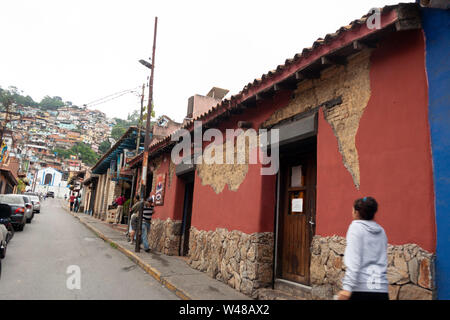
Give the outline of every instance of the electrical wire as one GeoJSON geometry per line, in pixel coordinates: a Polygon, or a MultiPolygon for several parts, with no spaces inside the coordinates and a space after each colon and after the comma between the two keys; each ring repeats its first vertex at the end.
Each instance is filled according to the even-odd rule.
{"type": "Polygon", "coordinates": [[[99,102],[87,105],[85,106],[92,107],[108,102],[116,99],[127,94],[131,93],[133,92],[125,92],[121,94],[106,100],[99,101],[99,102]]]}
{"type": "Polygon", "coordinates": [[[92,101],[86,104],[83,105],[87,107],[90,106],[92,106],[90,107],[97,105],[113,100],[122,96],[129,93],[134,93],[138,92],[135,90],[139,88],[140,87],[135,87],[135,88],[124,90],[114,93],[98,99],[92,101]]]}

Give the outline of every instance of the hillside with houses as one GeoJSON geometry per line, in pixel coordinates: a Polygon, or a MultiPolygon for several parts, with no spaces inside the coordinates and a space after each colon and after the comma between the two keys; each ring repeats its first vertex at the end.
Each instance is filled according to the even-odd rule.
{"type": "Polygon", "coordinates": [[[35,106],[14,105],[13,112],[5,110],[0,111],[0,120],[7,125],[3,128],[2,166],[12,161],[18,168],[17,172],[11,172],[14,177],[21,179],[32,188],[37,184],[36,179],[39,171],[51,167],[62,173],[62,180],[67,181],[73,174],[86,168],[96,162],[101,154],[99,147],[102,142],[108,140],[116,120],[108,119],[103,112],[82,107],[66,105],[53,109],[45,109],[35,106]]]}

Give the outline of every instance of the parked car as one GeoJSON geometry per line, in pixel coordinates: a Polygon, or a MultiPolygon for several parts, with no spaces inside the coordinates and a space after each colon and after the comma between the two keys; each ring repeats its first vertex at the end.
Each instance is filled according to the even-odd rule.
{"type": "Polygon", "coordinates": [[[0,204],[0,259],[4,259],[6,255],[7,246],[12,237],[14,233],[10,224],[11,208],[8,204],[0,204]]]}
{"type": "Polygon", "coordinates": [[[22,195],[26,204],[26,221],[27,223],[31,223],[31,222],[34,217],[33,203],[32,202],[30,196],[28,196],[22,195]]]}
{"type": "Polygon", "coordinates": [[[40,199],[38,195],[26,193],[24,195],[28,196],[31,200],[33,207],[33,212],[40,213],[40,199]]]}
{"type": "Polygon", "coordinates": [[[48,191],[47,193],[47,197],[55,198],[54,197],[54,192],[52,191],[48,191]]]}
{"type": "Polygon", "coordinates": [[[13,226],[11,222],[11,216],[12,212],[11,208],[8,204],[4,204],[0,203],[0,224],[4,226],[8,232],[7,237],[7,244],[13,238],[14,234],[14,230],[13,226]]]}
{"type": "Polygon", "coordinates": [[[6,253],[8,236],[8,232],[6,228],[3,224],[0,224],[0,259],[2,259],[5,257],[6,253]]]}
{"type": "Polygon", "coordinates": [[[3,195],[0,195],[0,204],[8,204],[11,208],[11,217],[10,217],[12,225],[20,231],[24,229],[27,219],[27,213],[32,207],[31,203],[27,204],[25,200],[23,195],[11,194],[7,194],[3,195]]]}

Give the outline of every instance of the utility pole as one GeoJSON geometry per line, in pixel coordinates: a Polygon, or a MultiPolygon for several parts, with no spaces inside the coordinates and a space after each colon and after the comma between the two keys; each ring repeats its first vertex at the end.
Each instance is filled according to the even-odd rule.
{"type": "Polygon", "coordinates": [[[142,126],[143,108],[144,97],[145,83],[142,86],[141,104],[140,115],[138,123],[138,133],[137,140],[136,155],[138,155],[139,151],[140,142],[141,130],[142,126]]]}
{"type": "MultiPolygon", "coordinates": [[[[140,115],[138,123],[138,134],[137,138],[136,155],[139,155],[140,139],[142,126],[143,108],[144,97],[145,83],[142,86],[141,102],[140,115]]],[[[130,204],[128,212],[128,229],[126,230],[129,230],[131,217],[131,210],[134,203],[135,184],[136,184],[137,169],[136,169],[132,179],[131,195],[130,204]]]]}
{"type": "MultiPolygon", "coordinates": [[[[141,180],[140,201],[145,201],[144,197],[147,192],[147,176],[148,154],[148,149],[150,141],[149,132],[150,134],[150,126],[152,110],[153,81],[154,76],[155,56],[156,41],[157,29],[157,17],[155,17],[154,32],[153,46],[151,64],[150,68],[151,72],[149,83],[149,91],[147,112],[146,123],[146,127],[144,145],[143,158],[141,180]]],[[[136,233],[136,241],[135,252],[140,252],[140,248],[142,229],[143,205],[142,205],[139,211],[138,226],[136,233]]]]}

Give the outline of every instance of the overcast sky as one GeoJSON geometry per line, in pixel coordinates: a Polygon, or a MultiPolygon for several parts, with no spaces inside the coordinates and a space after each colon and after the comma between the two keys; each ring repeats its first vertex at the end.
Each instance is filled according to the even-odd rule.
{"type": "MultiPolygon", "coordinates": [[[[125,1],[103,0],[1,0],[0,5],[0,87],[5,88],[11,85],[16,86],[39,102],[45,95],[58,96],[79,106],[127,89],[138,88],[146,81],[150,70],[138,63],[138,59],[148,59],[151,55],[153,37],[154,17],[158,15],[158,28],[155,63],[154,100],[156,115],[165,114],[181,122],[186,113],[188,98],[195,94],[206,95],[211,87],[216,86],[231,90],[228,96],[238,93],[244,86],[311,45],[318,38],[332,32],[367,13],[372,8],[397,3],[397,1],[382,0],[246,1],[242,0],[212,1],[151,1],[129,0],[125,1]]],[[[106,113],[108,117],[126,118],[127,114],[140,106],[140,97],[135,92],[93,107],[106,113]]]]}

